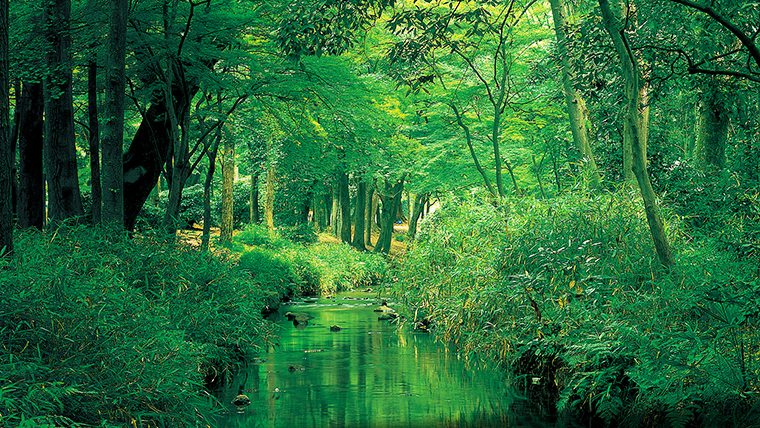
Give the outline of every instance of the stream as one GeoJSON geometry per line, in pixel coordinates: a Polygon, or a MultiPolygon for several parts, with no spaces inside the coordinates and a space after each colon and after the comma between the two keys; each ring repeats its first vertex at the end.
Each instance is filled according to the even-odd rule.
{"type": "MultiPolygon", "coordinates": [[[[430,333],[413,331],[409,326],[399,329],[396,323],[378,319],[383,313],[374,311],[382,304],[376,293],[346,292],[331,298],[302,299],[282,306],[273,319],[280,326],[278,346],[266,353],[250,357],[250,362],[220,398],[229,409],[229,416],[218,426],[223,427],[309,428],[338,427],[354,428],[515,427],[551,426],[537,421],[525,413],[517,394],[506,386],[500,370],[474,369],[458,358],[454,347],[435,342],[430,333]],[[231,403],[238,393],[246,394],[252,403],[240,411],[231,403]],[[341,326],[340,331],[330,331],[333,325],[341,326]]],[[[389,299],[387,305],[393,309],[395,303],[389,299]]]]}

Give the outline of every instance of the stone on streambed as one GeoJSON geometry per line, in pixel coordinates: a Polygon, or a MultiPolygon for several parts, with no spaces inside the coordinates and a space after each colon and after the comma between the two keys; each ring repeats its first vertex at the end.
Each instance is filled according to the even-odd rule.
{"type": "Polygon", "coordinates": [[[387,313],[383,313],[385,314],[379,316],[378,319],[379,321],[383,321],[392,320],[398,318],[399,315],[397,313],[393,312],[389,312],[387,313]]]}
{"type": "Polygon", "coordinates": [[[307,322],[309,320],[314,318],[314,317],[307,313],[295,312],[290,312],[290,311],[285,313],[285,315],[289,321],[307,322]]]}
{"type": "Polygon", "coordinates": [[[387,305],[387,301],[384,299],[383,298],[381,306],[373,310],[376,312],[395,312],[393,309],[388,307],[387,305]]]}
{"type": "Polygon", "coordinates": [[[332,325],[334,326],[330,326],[330,331],[333,332],[338,332],[342,330],[342,327],[341,327],[337,325],[332,325]]]}
{"type": "Polygon", "coordinates": [[[244,394],[239,394],[232,400],[232,404],[236,406],[238,413],[243,413],[245,409],[249,406],[251,402],[248,396],[244,394]]]}

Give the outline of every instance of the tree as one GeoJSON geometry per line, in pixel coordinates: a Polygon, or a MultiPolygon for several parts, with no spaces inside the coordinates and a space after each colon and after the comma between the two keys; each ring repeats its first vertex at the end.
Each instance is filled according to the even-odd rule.
{"type": "Polygon", "coordinates": [[[14,251],[13,240],[13,216],[12,183],[13,178],[12,151],[13,146],[10,133],[9,84],[9,0],[1,0],[0,5],[0,259],[14,251]]]}
{"type": "Polygon", "coordinates": [[[233,138],[228,137],[224,138],[222,154],[222,208],[220,228],[220,242],[228,244],[232,242],[233,226],[233,206],[234,200],[233,195],[233,191],[235,175],[235,143],[233,138]]]}
{"type": "Polygon", "coordinates": [[[613,11],[608,0],[599,0],[604,25],[610,36],[620,61],[620,72],[624,82],[625,95],[627,102],[625,118],[627,136],[632,143],[632,169],[637,181],[644,204],[646,216],[659,261],[664,267],[669,267],[674,264],[672,251],[666,237],[664,225],[647,170],[647,164],[645,136],[641,126],[641,116],[640,81],[641,77],[636,58],[628,43],[619,7],[613,11]]]}
{"type": "Polygon", "coordinates": [[[219,144],[222,138],[222,131],[221,127],[217,127],[215,137],[211,149],[207,151],[207,154],[209,166],[204,184],[204,195],[203,199],[204,209],[202,240],[201,247],[202,251],[208,251],[210,242],[210,231],[212,218],[210,198],[211,200],[211,189],[213,181],[213,177],[215,170],[215,166],[219,144]]]}
{"type": "Polygon", "coordinates": [[[546,35],[546,28],[528,22],[535,1],[510,0],[499,4],[459,1],[453,2],[447,7],[438,7],[437,2],[425,7],[408,8],[394,14],[386,26],[397,38],[389,53],[391,60],[400,70],[395,73],[408,88],[408,93],[430,92],[425,87],[435,83],[439,84],[443,92],[434,95],[450,111],[448,121],[460,128],[476,170],[494,200],[503,199],[506,195],[502,171],[508,163],[503,154],[502,145],[505,139],[505,124],[511,114],[523,109],[531,102],[524,76],[528,54],[546,35]],[[481,150],[481,140],[488,144],[489,150],[481,150]]]}
{"type": "MultiPolygon", "coordinates": [[[[760,49],[755,42],[757,34],[757,21],[758,3],[749,3],[740,8],[734,10],[735,16],[744,18],[743,24],[745,28],[726,14],[721,12],[714,4],[700,3],[689,0],[670,0],[671,2],[680,4],[704,13],[735,37],[741,45],[743,49],[719,49],[720,53],[717,55],[709,56],[698,62],[682,50],[678,51],[688,62],[688,70],[690,74],[698,73],[710,75],[725,75],[760,82],[760,49]],[[751,62],[755,62],[756,68],[751,67],[751,62]]],[[[712,41],[716,39],[713,34],[706,34],[712,41]]]]}
{"type": "Polygon", "coordinates": [[[428,196],[426,193],[418,193],[414,195],[411,210],[411,214],[408,225],[408,234],[410,239],[412,239],[416,236],[418,222],[420,218],[424,208],[425,201],[428,196]]]}
{"type": "Polygon", "coordinates": [[[393,231],[396,218],[397,209],[401,202],[404,186],[405,174],[396,180],[390,179],[384,179],[382,182],[382,189],[377,190],[382,203],[382,216],[380,233],[373,252],[387,254],[390,252],[393,231]]]}
{"type": "Polygon", "coordinates": [[[349,181],[348,173],[341,169],[337,172],[338,176],[337,179],[339,194],[340,224],[340,236],[341,242],[347,243],[351,243],[351,238],[352,234],[351,227],[350,204],[349,181]]]}
{"type": "Polygon", "coordinates": [[[361,251],[366,251],[365,242],[365,213],[367,185],[361,178],[357,178],[356,195],[354,209],[354,232],[351,245],[361,251]]]}
{"type": "Polygon", "coordinates": [[[101,181],[100,158],[100,137],[97,94],[97,55],[93,53],[93,58],[90,59],[88,66],[88,118],[90,166],[91,202],[91,220],[93,224],[100,224],[101,220],[101,181]]]}
{"type": "Polygon", "coordinates": [[[54,224],[64,220],[83,215],[83,211],[78,180],[78,171],[75,141],[72,84],[72,61],[70,25],[71,0],[54,0],[46,4],[44,11],[44,20],[46,24],[46,38],[50,48],[46,56],[48,75],[45,80],[45,162],[48,187],[49,220],[54,224]]]}
{"type": "Polygon", "coordinates": [[[18,165],[19,189],[17,205],[18,225],[22,228],[34,227],[40,230],[44,227],[45,211],[45,190],[43,172],[43,153],[44,149],[43,126],[44,101],[43,94],[43,86],[40,82],[24,81],[22,85],[22,92],[17,99],[16,108],[18,116],[18,146],[19,156],[18,165]]]}
{"type": "Polygon", "coordinates": [[[591,147],[587,130],[588,111],[584,100],[574,83],[575,71],[574,58],[569,50],[568,41],[567,7],[565,0],[550,0],[557,42],[557,48],[561,63],[562,84],[571,130],[576,147],[583,157],[582,162],[591,181],[591,188],[601,188],[601,179],[591,147]]]}
{"type": "Polygon", "coordinates": [[[126,74],[125,69],[128,4],[127,0],[110,0],[109,29],[107,44],[106,79],[105,122],[103,140],[102,209],[103,223],[117,230],[122,230],[125,224],[124,209],[124,180],[123,157],[125,98],[125,91],[126,74]]]}

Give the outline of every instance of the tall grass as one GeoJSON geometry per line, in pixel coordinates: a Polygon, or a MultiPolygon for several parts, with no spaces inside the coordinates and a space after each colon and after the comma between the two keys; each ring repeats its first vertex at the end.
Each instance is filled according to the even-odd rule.
{"type": "Polygon", "coordinates": [[[574,195],[543,201],[528,198],[510,201],[509,210],[473,198],[451,200],[426,221],[407,253],[395,293],[415,308],[416,316],[434,319],[440,338],[457,342],[463,355],[474,361],[484,359],[500,361],[511,374],[513,382],[555,397],[560,410],[596,423],[629,426],[659,425],[664,421],[674,427],[715,421],[732,413],[737,423],[751,423],[760,406],[760,336],[757,329],[759,300],[758,258],[748,259],[715,250],[707,241],[696,242],[684,240],[679,219],[668,212],[667,227],[678,256],[677,268],[664,272],[657,263],[642,206],[634,195],[623,191],[600,195],[574,195]]]}
{"type": "Polygon", "coordinates": [[[0,426],[67,426],[64,421],[107,426],[203,426],[213,415],[215,401],[205,392],[204,385],[229,375],[243,350],[263,346],[272,332],[261,318],[262,291],[251,285],[243,272],[211,255],[164,246],[157,242],[106,239],[100,231],[88,228],[61,228],[56,233],[22,232],[17,238],[18,258],[0,271],[0,422],[0,426]]]}

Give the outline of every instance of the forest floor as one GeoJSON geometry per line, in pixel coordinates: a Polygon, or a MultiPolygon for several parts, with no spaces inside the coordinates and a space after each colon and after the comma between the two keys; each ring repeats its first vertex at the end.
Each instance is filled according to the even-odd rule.
{"type": "MultiPolygon", "coordinates": [[[[189,229],[182,229],[177,232],[178,240],[184,245],[194,248],[200,248],[202,235],[202,225],[198,225],[189,229]]],[[[391,246],[389,256],[394,259],[404,255],[406,250],[407,242],[395,240],[395,236],[402,235],[406,235],[408,231],[408,224],[394,224],[394,238],[391,242],[391,246]]],[[[340,243],[339,239],[327,233],[321,233],[318,237],[320,243],[340,243]]],[[[210,245],[213,251],[222,250],[215,246],[216,242],[215,238],[219,236],[221,230],[217,227],[211,227],[210,232],[212,237],[210,245]]],[[[377,242],[379,235],[379,231],[373,231],[372,236],[372,242],[377,242]]],[[[368,246],[368,250],[373,251],[375,246],[368,246]]],[[[233,235],[240,231],[234,230],[233,235]]]]}
{"type": "MultiPolygon", "coordinates": [[[[405,224],[395,224],[393,233],[394,237],[391,241],[391,246],[389,256],[394,259],[403,255],[406,251],[407,241],[399,241],[395,239],[396,236],[401,235],[406,235],[408,231],[408,224],[404,223],[405,224]]],[[[326,233],[319,234],[319,242],[328,243],[334,243],[336,244],[340,242],[338,238],[326,233]]],[[[376,243],[379,236],[379,231],[372,231],[372,242],[376,243]]],[[[368,250],[370,251],[374,250],[374,246],[367,246],[368,250]]]]}

